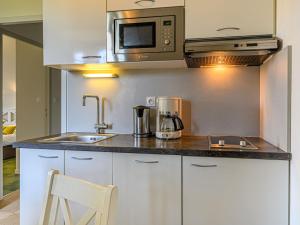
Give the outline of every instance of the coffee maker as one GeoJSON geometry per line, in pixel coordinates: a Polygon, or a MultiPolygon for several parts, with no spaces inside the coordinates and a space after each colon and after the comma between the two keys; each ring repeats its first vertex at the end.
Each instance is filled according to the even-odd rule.
{"type": "Polygon", "coordinates": [[[160,139],[176,139],[181,137],[182,133],[181,131],[185,128],[181,119],[182,109],[182,99],[178,97],[158,97],[156,102],[157,108],[156,129],[156,137],[160,139]]]}

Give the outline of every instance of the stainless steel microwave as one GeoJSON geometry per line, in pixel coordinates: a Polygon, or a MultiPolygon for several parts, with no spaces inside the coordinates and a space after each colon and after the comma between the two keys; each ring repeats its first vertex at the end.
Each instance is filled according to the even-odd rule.
{"type": "Polygon", "coordinates": [[[127,62],[150,61],[175,60],[184,59],[184,7],[171,7],[169,8],[162,8],[109,12],[107,16],[107,62],[127,62]]]}

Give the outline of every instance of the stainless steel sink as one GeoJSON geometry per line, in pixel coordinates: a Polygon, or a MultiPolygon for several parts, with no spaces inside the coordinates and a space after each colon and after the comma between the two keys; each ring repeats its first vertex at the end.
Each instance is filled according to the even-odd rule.
{"type": "Polygon", "coordinates": [[[95,135],[81,134],[69,134],[71,135],[67,135],[50,138],[41,140],[39,140],[39,142],[46,143],[61,143],[80,144],[92,144],[108,139],[114,137],[112,136],[116,136],[116,134],[99,134],[95,135]]]}

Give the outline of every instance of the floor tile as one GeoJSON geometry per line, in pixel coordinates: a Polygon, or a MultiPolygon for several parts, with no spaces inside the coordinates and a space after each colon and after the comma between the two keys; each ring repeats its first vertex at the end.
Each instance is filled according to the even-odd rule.
{"type": "MultiPolygon", "coordinates": [[[[19,223],[19,215],[15,214],[11,215],[7,217],[4,219],[0,219],[0,224],[3,225],[19,225],[20,221],[19,223]]],[[[1,215],[1,211],[0,213],[1,215]]]]}
{"type": "Polygon", "coordinates": [[[19,212],[19,201],[20,200],[16,201],[8,205],[7,206],[2,208],[2,210],[9,211],[13,213],[17,212],[18,210],[19,212]]]}
{"type": "Polygon", "coordinates": [[[19,200],[18,200],[14,202],[1,209],[0,210],[0,225],[19,225],[19,200]]]}

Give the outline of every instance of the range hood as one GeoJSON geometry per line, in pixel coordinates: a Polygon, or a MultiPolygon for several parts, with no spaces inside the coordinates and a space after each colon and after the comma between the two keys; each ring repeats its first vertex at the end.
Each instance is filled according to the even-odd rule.
{"type": "Polygon", "coordinates": [[[190,41],[186,41],[185,46],[185,57],[188,67],[191,68],[207,67],[219,65],[247,66],[260,66],[267,59],[273,54],[281,48],[281,41],[277,38],[267,38],[263,37],[261,38],[233,39],[202,39],[190,41]]]}

